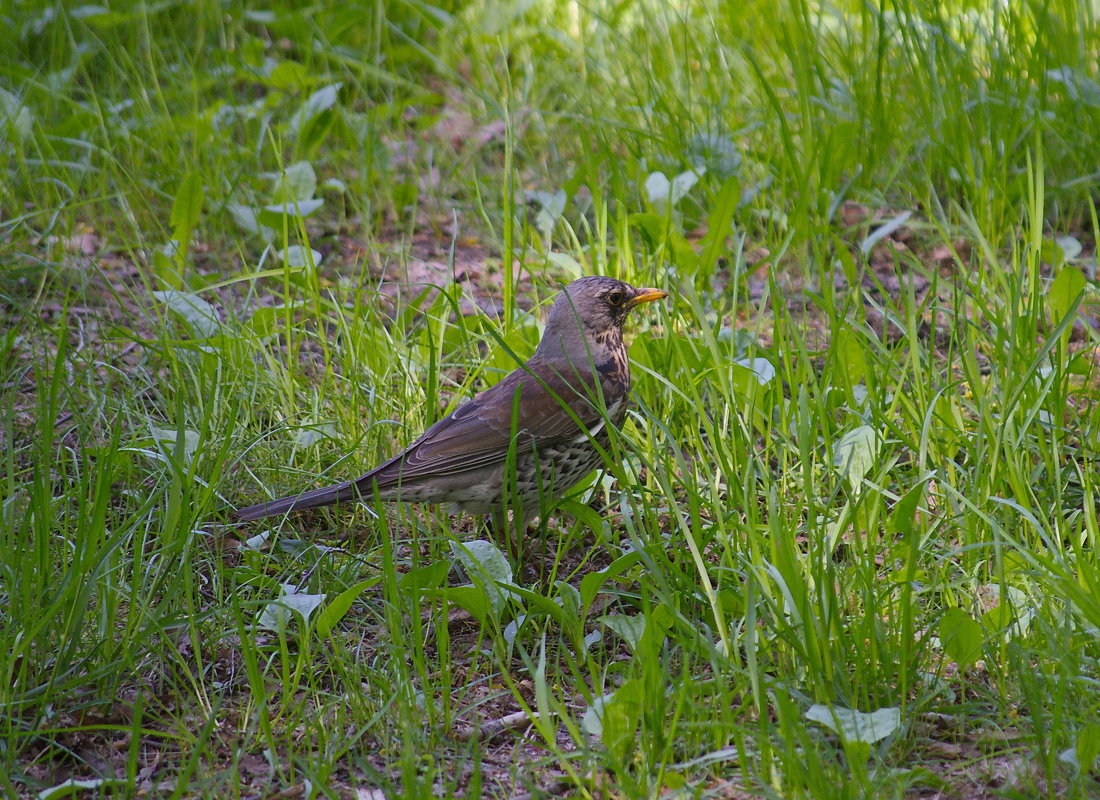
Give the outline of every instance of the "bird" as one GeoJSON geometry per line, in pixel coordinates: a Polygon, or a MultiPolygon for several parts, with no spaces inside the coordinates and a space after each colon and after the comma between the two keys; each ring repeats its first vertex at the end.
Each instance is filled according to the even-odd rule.
{"type": "Polygon", "coordinates": [[[236,518],[247,521],[338,503],[375,500],[447,504],[449,511],[489,516],[492,527],[504,526],[508,508],[519,530],[539,513],[541,498],[557,498],[601,465],[609,441],[608,424],[618,426],[625,416],[631,379],[626,346],[623,339],[623,324],[631,309],[669,296],[659,288],[639,288],[610,277],[586,276],[569,283],[555,299],[534,355],[495,385],[471,398],[435,423],[404,450],[356,479],[237,509],[236,518]]]}

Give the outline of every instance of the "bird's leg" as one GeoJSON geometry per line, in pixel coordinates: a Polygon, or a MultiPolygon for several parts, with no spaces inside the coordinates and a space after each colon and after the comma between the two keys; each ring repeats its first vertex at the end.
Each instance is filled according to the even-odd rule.
{"type": "Polygon", "coordinates": [[[515,558],[513,538],[511,532],[506,508],[502,507],[491,511],[488,517],[489,532],[492,540],[502,545],[510,560],[515,558]]]}
{"type": "Polygon", "coordinates": [[[536,516],[526,516],[523,520],[525,567],[530,583],[544,585],[548,576],[548,566],[554,562],[554,556],[548,538],[547,516],[543,510],[536,516]],[[534,519],[538,519],[538,525],[533,525],[534,519]]]}

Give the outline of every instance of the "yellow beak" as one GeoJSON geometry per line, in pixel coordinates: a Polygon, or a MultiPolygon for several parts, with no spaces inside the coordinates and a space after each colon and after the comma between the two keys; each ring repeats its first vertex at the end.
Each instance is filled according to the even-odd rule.
{"type": "Polygon", "coordinates": [[[663,290],[655,288],[644,288],[639,290],[639,293],[626,303],[627,308],[633,308],[634,306],[662,299],[668,296],[667,292],[663,290]]]}

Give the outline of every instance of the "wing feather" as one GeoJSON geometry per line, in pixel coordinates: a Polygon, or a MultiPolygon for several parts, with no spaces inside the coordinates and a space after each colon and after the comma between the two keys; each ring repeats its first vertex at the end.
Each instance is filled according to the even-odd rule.
{"type": "Polygon", "coordinates": [[[515,426],[517,453],[532,447],[541,448],[575,438],[584,430],[603,420],[604,414],[594,381],[590,376],[586,382],[580,374],[565,375],[537,360],[533,360],[431,427],[405,451],[362,478],[377,482],[380,488],[435,476],[453,475],[505,462],[511,442],[513,409],[518,413],[515,426]]]}

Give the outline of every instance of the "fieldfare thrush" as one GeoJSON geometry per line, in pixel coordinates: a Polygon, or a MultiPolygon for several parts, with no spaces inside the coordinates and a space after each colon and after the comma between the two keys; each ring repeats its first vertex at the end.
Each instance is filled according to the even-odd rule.
{"type": "Polygon", "coordinates": [[[235,515],[244,521],[347,501],[404,501],[451,504],[453,510],[492,515],[499,525],[505,508],[511,508],[518,524],[538,514],[540,498],[557,498],[600,465],[609,440],[607,425],[618,425],[625,415],[631,377],[621,328],[629,311],[638,305],[667,297],[667,292],[654,288],[638,288],[612,278],[593,276],[574,281],[556,298],[534,356],[511,374],[434,424],[404,451],[356,479],[239,509],[235,515]]]}

